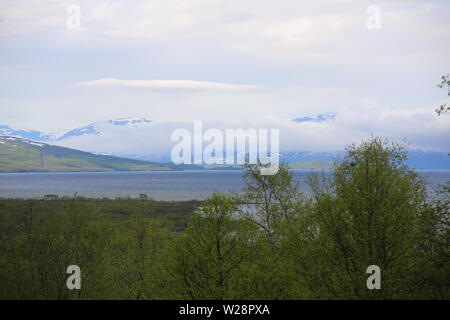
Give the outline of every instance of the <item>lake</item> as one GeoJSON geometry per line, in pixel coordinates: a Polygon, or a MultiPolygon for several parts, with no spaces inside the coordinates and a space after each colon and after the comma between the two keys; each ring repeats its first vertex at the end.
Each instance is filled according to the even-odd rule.
{"type": "MultiPolygon", "coordinates": [[[[164,171],[132,172],[103,172],[39,173],[0,173],[0,197],[27,198],[38,198],[48,194],[65,195],[72,195],[76,193],[83,196],[100,198],[105,197],[111,198],[118,197],[138,197],[140,193],[146,193],[149,197],[159,200],[178,200],[203,199],[215,191],[224,192],[231,191],[238,191],[244,186],[241,178],[242,172],[238,170],[209,170],[201,171],[193,170],[191,171],[164,171]]],[[[431,192],[437,185],[446,183],[450,178],[450,170],[419,170],[421,174],[427,178],[430,183],[428,187],[431,192]]],[[[306,177],[313,171],[309,170],[293,170],[295,180],[300,181],[300,191],[309,192],[305,182],[306,177]]]]}

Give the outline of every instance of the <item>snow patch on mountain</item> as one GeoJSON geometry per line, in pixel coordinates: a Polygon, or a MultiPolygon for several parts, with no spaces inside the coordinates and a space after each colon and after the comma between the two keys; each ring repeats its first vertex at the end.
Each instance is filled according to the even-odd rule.
{"type": "Polygon", "coordinates": [[[57,141],[61,141],[69,138],[81,136],[86,135],[99,135],[115,127],[136,127],[153,123],[153,121],[142,118],[118,118],[120,119],[109,120],[98,122],[93,123],[83,127],[74,129],[69,131],[63,135],[58,138],[57,141]]]}
{"type": "Polygon", "coordinates": [[[0,125],[0,135],[7,136],[17,137],[31,140],[40,141],[51,141],[53,138],[51,134],[35,130],[17,129],[16,128],[5,125],[0,125]]]}

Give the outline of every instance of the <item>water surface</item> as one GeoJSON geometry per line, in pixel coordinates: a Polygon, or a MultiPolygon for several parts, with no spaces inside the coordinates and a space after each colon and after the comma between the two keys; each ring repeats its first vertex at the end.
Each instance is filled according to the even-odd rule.
{"type": "MultiPolygon", "coordinates": [[[[38,198],[48,194],[55,194],[60,196],[78,194],[84,196],[101,198],[106,197],[110,198],[119,197],[138,197],[141,192],[157,200],[179,200],[204,199],[213,192],[239,191],[243,187],[242,172],[238,170],[209,170],[201,171],[193,170],[190,171],[105,172],[39,173],[0,173],[0,197],[29,198],[38,198]]],[[[450,179],[450,170],[421,170],[420,173],[430,181],[429,190],[435,189],[438,184],[443,184],[450,179]]],[[[301,191],[309,192],[304,180],[310,173],[322,171],[300,170],[293,170],[295,180],[299,182],[301,191]]]]}

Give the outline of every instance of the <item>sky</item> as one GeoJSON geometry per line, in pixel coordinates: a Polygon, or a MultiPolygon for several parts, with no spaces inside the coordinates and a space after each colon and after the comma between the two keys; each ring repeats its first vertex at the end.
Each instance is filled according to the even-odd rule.
{"type": "Polygon", "coordinates": [[[442,75],[450,72],[450,1],[376,0],[335,0],[331,1],[267,0],[35,0],[31,1],[1,0],[0,5],[0,124],[46,131],[55,131],[82,126],[93,122],[125,117],[144,117],[157,122],[202,120],[218,123],[223,127],[238,123],[249,126],[279,127],[286,144],[302,149],[341,149],[344,145],[372,134],[400,141],[406,138],[411,147],[426,150],[449,151],[450,114],[437,117],[433,110],[448,99],[446,92],[436,87],[442,75]],[[293,125],[289,120],[304,116],[325,113],[336,112],[336,120],[326,124],[293,125]],[[78,7],[80,11],[79,28],[73,27],[78,7]],[[379,12],[379,19],[373,15],[373,5],[379,12]]]}

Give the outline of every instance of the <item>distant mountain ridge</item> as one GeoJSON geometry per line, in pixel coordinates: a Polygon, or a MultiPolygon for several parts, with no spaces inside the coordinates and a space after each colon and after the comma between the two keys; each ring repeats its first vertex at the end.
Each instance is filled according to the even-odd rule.
{"type": "MultiPolygon", "coordinates": [[[[139,141],[148,141],[142,146],[155,145],[166,146],[170,150],[170,133],[175,128],[186,125],[175,122],[157,122],[140,117],[141,118],[120,118],[96,122],[76,128],[56,133],[43,132],[38,130],[31,130],[19,129],[5,125],[0,125],[0,135],[15,137],[37,142],[38,143],[52,143],[78,150],[86,150],[98,155],[111,155],[138,160],[165,163],[171,163],[170,151],[155,151],[142,149],[139,141]],[[137,142],[138,147],[132,150],[126,148],[128,142],[137,142]],[[121,141],[125,137],[127,142],[115,143],[121,141]],[[109,143],[109,148],[104,147],[109,143]],[[115,146],[113,150],[110,145],[115,146]]],[[[413,168],[424,169],[450,169],[450,157],[444,152],[410,150],[407,164],[413,168]]],[[[343,154],[343,151],[314,152],[299,150],[280,153],[281,159],[289,163],[319,161],[331,162],[337,156],[343,154]]],[[[295,125],[301,126],[305,123],[326,123],[336,120],[337,114],[333,112],[301,117],[290,120],[295,125]]]]}
{"type": "MultiPolygon", "coordinates": [[[[121,118],[96,122],[76,128],[65,130],[58,133],[50,133],[37,130],[32,130],[18,129],[5,125],[0,125],[0,136],[11,136],[41,142],[63,141],[70,138],[88,135],[98,135],[108,131],[108,127],[124,127],[131,126],[135,127],[149,125],[156,123],[152,120],[149,120],[145,118],[141,117],[139,118],[121,118]]],[[[310,116],[306,116],[294,119],[290,120],[295,123],[314,122],[323,122],[335,120],[336,114],[332,112],[310,116]]]]}
{"type": "MultiPolygon", "coordinates": [[[[289,151],[287,152],[280,152],[280,160],[292,165],[291,168],[311,168],[316,169],[329,168],[334,160],[338,157],[342,156],[346,153],[343,151],[315,152],[311,151],[289,151]]],[[[414,150],[409,150],[406,162],[409,167],[416,169],[437,169],[450,170],[450,157],[447,153],[441,152],[414,150]]],[[[120,157],[149,161],[160,162],[171,162],[171,158],[170,154],[119,154],[120,157]]]]}
{"type": "Polygon", "coordinates": [[[56,137],[55,138],[52,134],[41,132],[42,131],[32,130],[18,129],[8,126],[4,125],[0,125],[0,135],[5,136],[10,136],[37,141],[50,141],[55,139],[56,137]]]}
{"type": "Polygon", "coordinates": [[[122,127],[129,126],[135,126],[151,124],[154,121],[143,118],[120,118],[116,119],[96,122],[81,127],[63,131],[59,133],[48,133],[37,130],[33,130],[17,129],[10,126],[0,124],[0,136],[8,136],[26,139],[41,142],[63,141],[64,140],[73,137],[85,135],[97,135],[101,133],[103,128],[104,129],[110,126],[122,127]]]}
{"type": "Polygon", "coordinates": [[[91,134],[93,135],[97,135],[101,133],[103,128],[108,126],[122,126],[120,127],[129,126],[135,126],[149,124],[153,123],[153,121],[142,118],[136,118],[138,119],[130,118],[121,118],[119,119],[110,120],[99,122],[93,123],[83,127],[70,130],[58,138],[57,137],[57,141],[61,141],[72,137],[91,134]]]}
{"type": "MultiPolygon", "coordinates": [[[[171,164],[170,155],[126,155],[126,158],[111,155],[107,155],[82,151],[14,137],[0,136],[0,172],[24,172],[39,171],[48,172],[71,171],[136,171],[159,170],[177,170],[192,169],[199,170],[206,169],[208,166],[180,165],[171,164]]],[[[302,169],[327,169],[331,167],[332,162],[335,158],[343,155],[344,151],[322,152],[297,152],[284,152],[280,153],[281,160],[288,163],[291,168],[302,169]]],[[[409,154],[408,165],[413,168],[420,169],[450,169],[450,158],[446,153],[411,150],[409,154]],[[424,163],[429,164],[424,167],[424,163]]]]}
{"type": "MultiPolygon", "coordinates": [[[[408,158],[405,163],[410,167],[416,169],[450,169],[450,157],[446,152],[442,152],[415,150],[408,150],[408,158]]],[[[295,152],[281,152],[279,157],[288,163],[306,162],[313,161],[319,161],[332,162],[337,157],[343,156],[346,152],[342,151],[318,152],[293,151],[295,152]]]]}

